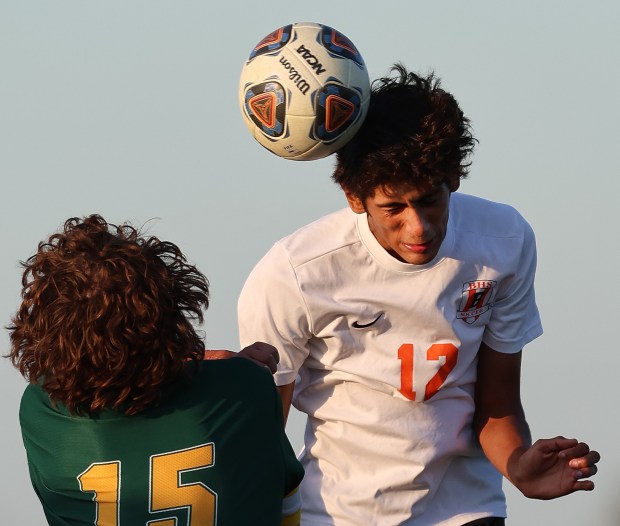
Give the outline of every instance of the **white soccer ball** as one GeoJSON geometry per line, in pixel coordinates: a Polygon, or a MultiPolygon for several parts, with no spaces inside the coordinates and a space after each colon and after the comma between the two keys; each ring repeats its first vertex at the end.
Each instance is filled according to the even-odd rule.
{"type": "Polygon", "coordinates": [[[362,56],[352,42],[340,32],[328,26],[316,23],[293,23],[275,30],[260,41],[251,52],[242,69],[239,87],[239,99],[243,118],[252,136],[263,146],[280,157],[295,160],[311,160],[323,158],[333,153],[351,139],[361,125],[367,113],[370,95],[369,75],[362,56]]]}

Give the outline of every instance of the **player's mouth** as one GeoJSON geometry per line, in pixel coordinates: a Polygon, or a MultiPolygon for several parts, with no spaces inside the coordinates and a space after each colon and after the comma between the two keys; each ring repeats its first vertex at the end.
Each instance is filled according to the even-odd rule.
{"type": "Polygon", "coordinates": [[[430,250],[433,244],[432,240],[422,243],[403,243],[404,248],[409,251],[414,253],[423,254],[430,250]]]}

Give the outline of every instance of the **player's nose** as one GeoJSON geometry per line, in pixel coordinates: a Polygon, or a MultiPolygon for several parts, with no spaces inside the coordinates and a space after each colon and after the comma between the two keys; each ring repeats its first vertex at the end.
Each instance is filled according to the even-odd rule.
{"type": "Polygon", "coordinates": [[[426,232],[428,229],[428,224],[424,215],[413,207],[409,207],[406,212],[405,223],[406,233],[415,240],[423,240],[426,232]]]}

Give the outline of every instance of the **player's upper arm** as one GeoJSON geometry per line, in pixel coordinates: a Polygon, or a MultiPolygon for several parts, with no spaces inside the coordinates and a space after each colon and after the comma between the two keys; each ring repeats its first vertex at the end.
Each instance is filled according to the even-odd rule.
{"type": "Polygon", "coordinates": [[[293,382],[285,385],[278,386],[278,390],[282,401],[284,424],[286,425],[287,420],[292,402],[292,399],[294,390],[295,382],[293,382]]]}
{"type": "Polygon", "coordinates": [[[521,351],[514,353],[503,353],[496,351],[483,343],[480,348],[478,359],[478,371],[475,392],[475,425],[478,432],[491,419],[499,419],[507,417],[524,418],[520,392],[521,351]]]}

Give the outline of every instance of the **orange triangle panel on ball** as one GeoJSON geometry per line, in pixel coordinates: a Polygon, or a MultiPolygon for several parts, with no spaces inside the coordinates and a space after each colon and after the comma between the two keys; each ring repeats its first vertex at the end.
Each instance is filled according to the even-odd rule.
{"type": "Polygon", "coordinates": [[[349,101],[335,95],[329,95],[326,100],[326,131],[333,132],[346,123],[355,111],[355,106],[349,101]]]}
{"type": "Polygon", "coordinates": [[[260,122],[269,128],[273,128],[276,121],[276,94],[271,92],[258,95],[251,98],[248,103],[253,113],[260,122]]]}
{"type": "Polygon", "coordinates": [[[279,28],[271,33],[265,37],[256,45],[255,50],[258,50],[264,47],[266,47],[279,42],[282,40],[283,28],[279,28]]]}

